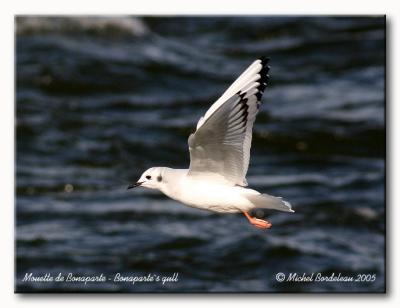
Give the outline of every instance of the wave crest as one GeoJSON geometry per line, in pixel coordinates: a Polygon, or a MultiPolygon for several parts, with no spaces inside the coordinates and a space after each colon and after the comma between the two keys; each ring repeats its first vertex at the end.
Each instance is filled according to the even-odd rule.
{"type": "Polygon", "coordinates": [[[123,17],[103,16],[85,16],[63,17],[22,16],[24,17],[16,17],[16,30],[18,35],[49,34],[54,33],[73,34],[80,33],[93,34],[99,36],[114,34],[138,36],[145,35],[149,31],[142,19],[135,17],[127,16],[123,17]]]}

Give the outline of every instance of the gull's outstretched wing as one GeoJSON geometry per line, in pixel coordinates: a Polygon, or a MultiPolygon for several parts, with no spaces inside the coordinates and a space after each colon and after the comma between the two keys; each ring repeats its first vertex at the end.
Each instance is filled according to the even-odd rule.
{"type": "Polygon", "coordinates": [[[211,181],[225,182],[226,184],[247,186],[246,175],[249,163],[253,124],[260,105],[260,100],[269,78],[268,58],[262,58],[253,62],[228,89],[209,109],[204,116],[198,122],[196,132],[190,135],[188,142],[190,153],[190,166],[188,175],[192,177],[199,176],[206,176],[211,181]]]}

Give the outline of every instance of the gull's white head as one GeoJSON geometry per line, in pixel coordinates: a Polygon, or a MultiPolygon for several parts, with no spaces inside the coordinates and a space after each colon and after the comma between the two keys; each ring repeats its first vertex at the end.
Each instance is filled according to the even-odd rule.
{"type": "Polygon", "coordinates": [[[140,186],[149,188],[154,189],[160,189],[163,181],[162,170],[163,172],[163,167],[152,167],[145,171],[141,176],[137,182],[133,184],[130,184],[127,189],[129,189],[140,186]]]}

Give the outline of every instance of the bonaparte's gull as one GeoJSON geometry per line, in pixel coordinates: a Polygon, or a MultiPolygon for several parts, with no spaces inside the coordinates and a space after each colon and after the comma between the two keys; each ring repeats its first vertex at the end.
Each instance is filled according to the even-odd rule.
{"type": "Polygon", "coordinates": [[[175,169],[164,167],[153,167],[145,171],[136,183],[129,185],[128,189],[140,186],[159,190],[169,197],[191,207],[223,213],[243,213],[252,225],[262,229],[267,229],[272,226],[270,222],[250,216],[249,211],[255,208],[273,209],[288,212],[293,212],[290,204],[279,197],[275,197],[247,188],[246,174],[248,169],[252,136],[252,127],[261,102],[261,97],[269,80],[268,58],[263,57],[253,62],[198,121],[196,131],[190,135],[188,140],[190,155],[190,164],[189,169],[175,169]]]}

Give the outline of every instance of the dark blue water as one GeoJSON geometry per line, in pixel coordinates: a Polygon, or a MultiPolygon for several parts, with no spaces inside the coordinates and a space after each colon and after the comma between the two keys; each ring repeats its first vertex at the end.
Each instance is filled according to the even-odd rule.
{"type": "Polygon", "coordinates": [[[68,18],[20,17],[16,21],[16,279],[16,291],[21,292],[309,292],[382,292],[385,288],[385,21],[383,17],[224,17],[156,18],[148,17],[93,18],[86,17],[68,18]],[[127,184],[136,180],[144,170],[152,166],[188,167],[189,161],[187,138],[209,106],[249,64],[261,55],[270,56],[271,83],[265,92],[254,130],[251,161],[247,179],[253,189],[286,198],[297,212],[293,214],[270,211],[255,214],[268,216],[274,227],[266,231],[254,229],[241,214],[217,214],[188,208],[154,191],[139,189],[126,191],[127,184]],[[356,279],[358,274],[375,275],[374,281],[348,282],[278,282],[275,275],[280,272],[287,276],[291,273],[352,276],[356,279]],[[104,275],[107,281],[86,283],[23,281],[25,273],[81,276],[104,275]],[[158,275],[164,277],[179,273],[178,281],[163,284],[158,282],[125,283],[112,281],[117,273],[126,276],[158,275]]]}

